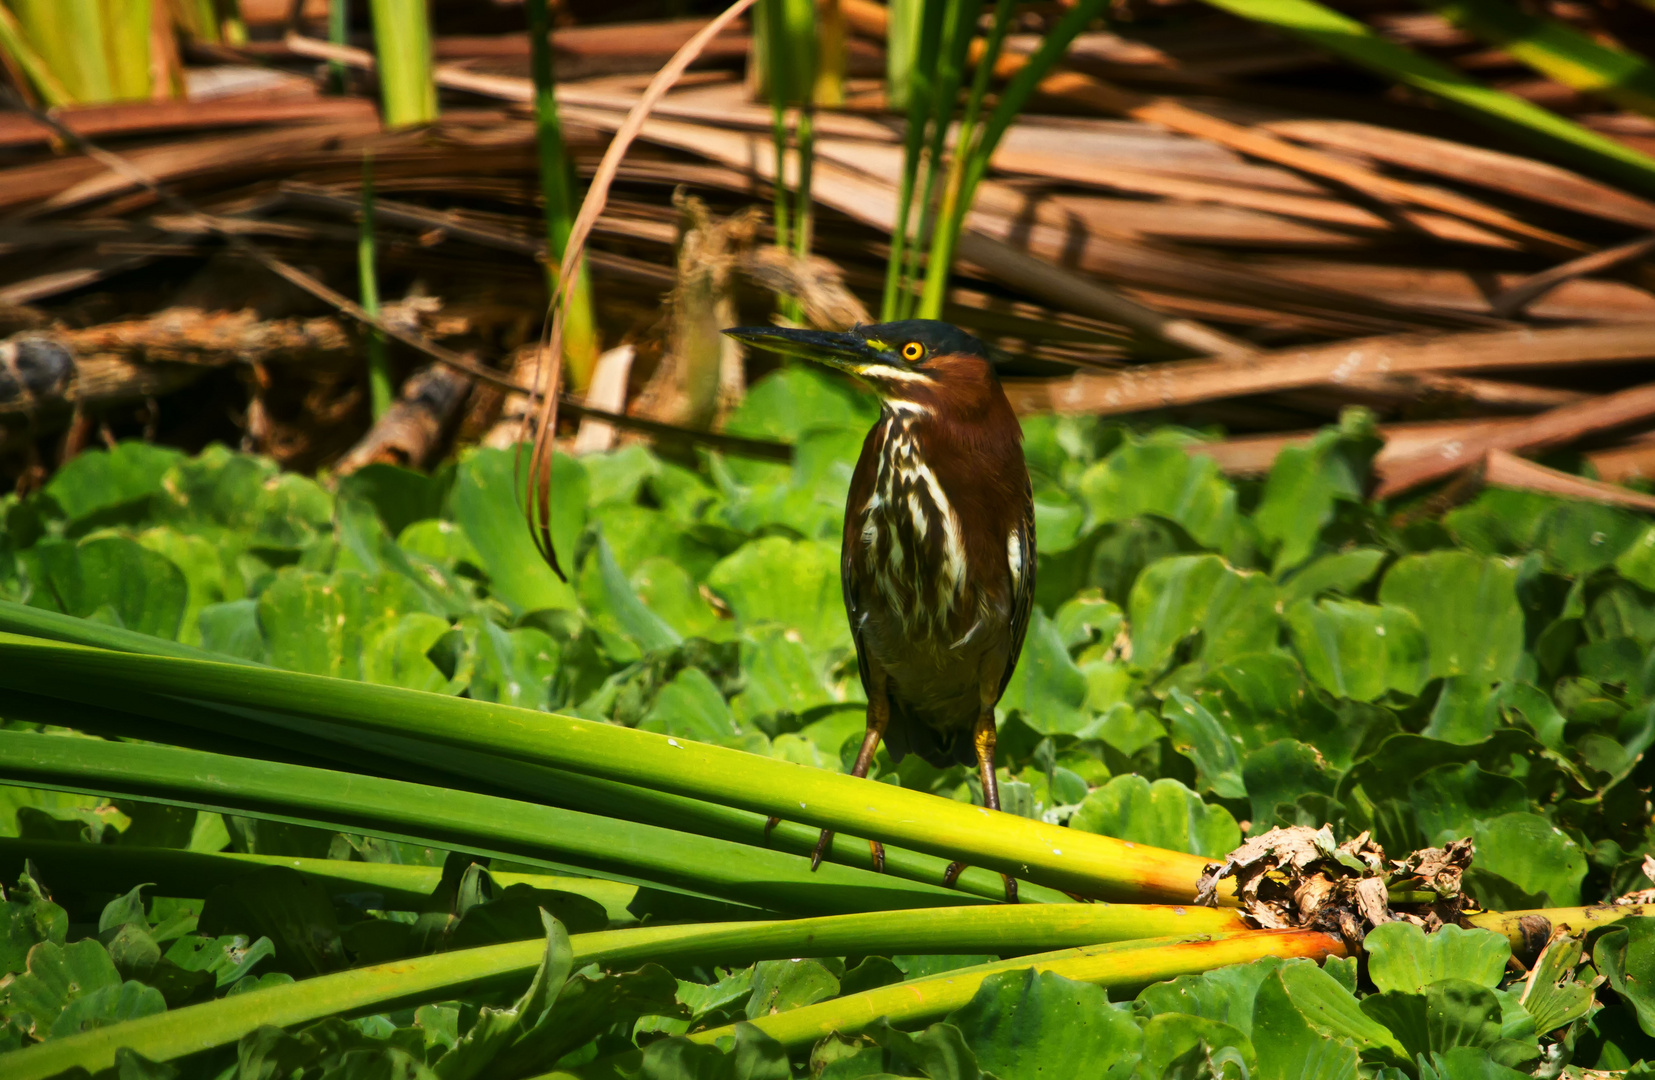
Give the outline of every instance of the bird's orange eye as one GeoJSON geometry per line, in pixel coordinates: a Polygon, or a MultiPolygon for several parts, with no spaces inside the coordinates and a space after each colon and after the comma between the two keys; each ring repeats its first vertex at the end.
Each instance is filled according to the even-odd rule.
{"type": "Polygon", "coordinates": [[[909,342],[904,345],[901,353],[904,359],[910,362],[916,362],[922,359],[925,354],[925,348],[921,343],[915,342],[909,342]]]}

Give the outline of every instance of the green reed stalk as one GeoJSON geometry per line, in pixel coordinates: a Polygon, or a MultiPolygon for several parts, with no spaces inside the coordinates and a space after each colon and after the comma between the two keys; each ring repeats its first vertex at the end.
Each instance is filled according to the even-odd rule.
{"type": "Polygon", "coordinates": [[[28,38],[24,28],[10,10],[0,3],[0,49],[15,66],[29,81],[42,103],[49,107],[71,104],[74,99],[71,92],[58,77],[46,59],[37,51],[28,38]]]}
{"type": "Polygon", "coordinates": [[[836,108],[844,104],[845,47],[846,27],[840,0],[817,0],[815,7],[815,30],[814,71],[811,86],[810,100],[816,106],[836,108]]]}
{"type": "Polygon", "coordinates": [[[906,113],[912,99],[912,80],[918,77],[928,79],[928,74],[919,62],[922,23],[928,7],[922,0],[890,0],[887,6],[888,17],[886,39],[886,100],[892,110],[906,113]]]}
{"type": "Polygon", "coordinates": [[[790,136],[787,123],[788,101],[783,82],[777,75],[778,64],[787,54],[787,33],[783,0],[761,0],[752,9],[754,25],[753,58],[758,77],[767,92],[771,108],[775,179],[772,185],[772,214],[776,245],[786,249],[789,245],[790,219],[786,178],[786,154],[790,136]]]}
{"type": "Polygon", "coordinates": [[[249,41],[245,22],[240,11],[239,0],[218,0],[221,11],[223,40],[233,46],[244,46],[249,41]]]}
{"type": "MultiPolygon", "coordinates": [[[[895,35],[899,22],[912,24],[914,39],[899,46],[908,55],[900,66],[905,82],[901,85],[907,108],[903,168],[898,187],[897,220],[892,233],[881,310],[882,322],[899,318],[911,280],[905,271],[909,249],[914,242],[910,235],[910,221],[916,184],[925,146],[934,89],[932,75],[940,45],[945,9],[940,3],[923,4],[918,0],[901,0],[901,7],[893,6],[889,31],[895,35]]],[[[890,68],[890,94],[897,94],[898,65],[890,68]]]]}
{"type": "Polygon", "coordinates": [[[980,904],[985,901],[935,885],[923,884],[825,862],[815,873],[804,857],[682,832],[450,788],[167,747],[0,731],[0,783],[159,802],[474,852],[729,901],[771,911],[803,915],[980,904]]]}
{"type": "MultiPolygon", "coordinates": [[[[349,44],[348,35],[350,4],[351,0],[330,0],[328,12],[328,37],[331,44],[343,47],[349,44]]],[[[346,93],[348,73],[346,65],[340,61],[328,61],[328,79],[329,87],[334,93],[341,94],[346,93]]]]}
{"type": "MultiPolygon", "coordinates": [[[[1346,954],[1340,939],[1318,931],[1273,930],[1214,934],[1186,938],[1166,937],[1098,944],[971,967],[899,983],[761,1017],[748,1021],[790,1050],[800,1050],[831,1034],[857,1035],[882,1018],[897,1028],[912,1029],[943,1018],[970,1001],[986,978],[994,974],[1031,968],[1127,994],[1152,983],[1268,957],[1322,959],[1346,954]]],[[[633,1051],[584,1066],[542,1074],[534,1080],[619,1080],[636,1075],[643,1051],[633,1051]]],[[[735,1035],[735,1024],[698,1031],[688,1036],[695,1043],[712,1044],[735,1035]]]]}
{"type": "Polygon", "coordinates": [[[190,33],[205,43],[222,43],[224,39],[224,27],[220,12],[220,0],[182,0],[181,7],[190,23],[190,33]]]}
{"type": "Polygon", "coordinates": [[[993,70],[1001,52],[1015,6],[1014,0],[997,0],[993,25],[982,55],[977,63],[951,160],[937,217],[941,227],[932,236],[923,291],[918,304],[918,317],[940,319],[946,294],[954,248],[970,197],[964,189],[967,162],[979,152],[977,123],[993,70]]]}
{"type": "Polygon", "coordinates": [[[319,718],[360,731],[483,753],[672,793],[888,843],[998,871],[1077,894],[1115,900],[1189,902],[1205,863],[1203,858],[1115,840],[773,759],[642,731],[508,706],[264,668],[108,652],[0,634],[0,687],[107,706],[111,699],[136,692],[167,694],[229,708],[276,711],[319,718]]]}
{"type": "MultiPolygon", "coordinates": [[[[649,961],[665,964],[745,964],[764,959],[891,953],[1024,953],[1080,943],[1127,941],[1147,935],[1219,934],[1175,955],[1163,950],[1144,960],[1114,955],[1106,945],[1082,948],[897,984],[917,990],[933,1008],[948,988],[999,970],[1031,966],[1094,975],[1101,959],[1113,956],[1137,978],[1156,963],[1231,962],[1230,956],[1252,958],[1246,945],[1217,948],[1220,942],[1257,939],[1251,949],[1259,955],[1309,955],[1309,946],[1272,933],[1228,935],[1235,919],[1204,909],[1074,906],[875,913],[845,917],[648,927],[571,935],[568,939],[576,968],[597,962],[613,969],[649,961]]],[[[118,1047],[127,1047],[158,1063],[231,1043],[260,1026],[297,1027],[333,1014],[384,1011],[452,996],[521,987],[539,966],[548,946],[541,939],[436,954],[327,975],[220,999],[52,1040],[7,1056],[7,1080],[44,1080],[76,1067],[95,1073],[112,1065],[118,1047]]],[[[869,1000],[865,994],[838,999],[853,1008],[869,1000]]],[[[806,1020],[820,1023],[819,1014],[807,1014],[806,1020]]]]}
{"type": "MultiPolygon", "coordinates": [[[[944,0],[940,45],[936,54],[937,76],[931,103],[922,192],[919,202],[920,218],[909,247],[905,272],[906,281],[916,283],[920,280],[922,259],[928,258],[935,221],[939,183],[947,156],[949,135],[977,18],[982,6],[982,0],[944,0]]],[[[918,300],[917,290],[910,287],[899,292],[899,318],[913,317],[918,300]]]]}
{"type": "MultiPolygon", "coordinates": [[[[562,134],[556,95],[548,0],[525,0],[530,43],[539,166],[546,238],[546,266],[549,293],[556,295],[558,273],[578,209],[573,169],[562,134]]],[[[588,269],[584,258],[575,269],[575,277],[564,299],[563,350],[565,363],[564,376],[572,390],[582,393],[590,383],[601,350],[588,269]]]]}
{"type": "Polygon", "coordinates": [[[432,73],[432,46],[426,0],[370,0],[374,30],[384,123],[389,129],[427,125],[435,121],[438,114],[436,88],[432,73]]]}
{"type": "MultiPolygon", "coordinates": [[[[764,815],[687,796],[417,740],[369,736],[358,730],[307,717],[247,710],[224,710],[163,695],[128,691],[113,696],[119,707],[105,707],[14,690],[6,696],[8,718],[70,727],[106,738],[139,739],[199,751],[327,769],[342,768],[355,773],[522,798],[576,811],[804,856],[813,852],[819,831],[787,820],[769,829],[764,815]]],[[[886,844],[883,872],[931,887],[944,880],[948,860],[886,844]]],[[[1005,891],[999,874],[969,867],[956,877],[954,890],[998,903],[1005,891]]],[[[867,870],[875,869],[869,845],[853,836],[840,835],[827,854],[831,862],[867,870]]],[[[1022,903],[1070,903],[1070,898],[1059,891],[1025,881],[1019,890],[1022,903]]]]}
{"type": "MultiPolygon", "coordinates": [[[[777,246],[801,257],[808,254],[813,240],[813,209],[811,196],[814,144],[814,108],[816,103],[819,43],[816,0],[763,0],[754,7],[755,28],[753,61],[757,78],[767,93],[771,105],[775,174],[773,186],[773,222],[777,246]],[[790,194],[787,189],[788,112],[797,108],[796,130],[791,135],[797,155],[796,188],[790,194]]],[[[778,307],[783,317],[794,322],[802,320],[802,308],[794,297],[778,297],[778,307]]]]}
{"type": "MultiPolygon", "coordinates": [[[[971,125],[975,131],[968,147],[964,126],[956,150],[955,163],[960,172],[951,175],[951,185],[932,247],[921,310],[928,319],[940,317],[946,293],[952,254],[973,203],[976,190],[986,174],[998,142],[1026,104],[1039,82],[1058,64],[1076,36],[1103,11],[1106,0],[1080,0],[1042,40],[1040,47],[1007,83],[987,121],[980,126],[971,125]],[[952,185],[956,174],[960,178],[957,188],[952,185]]],[[[978,68],[973,93],[990,73],[1004,40],[997,13],[996,30],[1000,32],[1000,41],[990,40],[978,68]]]]}
{"type": "Polygon", "coordinates": [[[114,97],[105,37],[104,10],[101,0],[13,0],[10,4],[27,40],[68,93],[73,103],[106,102],[114,97]]]}
{"type": "Polygon", "coordinates": [[[1547,77],[1576,90],[1597,95],[1624,108],[1655,116],[1655,66],[1639,54],[1601,42],[1560,20],[1531,13],[1501,0],[1427,0],[1427,5],[1454,23],[1547,77]]]}
{"type": "MultiPolygon", "coordinates": [[[[168,696],[128,691],[113,696],[109,707],[12,690],[6,697],[8,718],[66,726],[106,738],[140,739],[189,749],[352,772],[524,798],[560,807],[804,856],[814,850],[818,830],[786,820],[769,829],[765,815],[645,787],[416,740],[369,736],[353,728],[292,714],[220,709],[168,696]]],[[[886,844],[884,873],[931,886],[943,880],[949,860],[886,844]]],[[[1000,875],[970,866],[954,880],[955,890],[997,902],[1006,894],[1000,875]]],[[[827,853],[831,862],[872,871],[874,858],[866,842],[841,834],[827,853]]],[[[0,601],[0,626],[52,624],[54,620],[96,628],[97,624],[41,611],[29,620],[11,619],[7,604],[0,601]]],[[[1072,901],[1062,892],[1025,881],[1019,890],[1023,903],[1065,904],[1072,901]]],[[[131,631],[103,628],[80,641],[126,650],[118,637],[131,631]]],[[[196,656],[199,652],[165,641],[177,651],[158,655],[196,656]]]]}
{"type": "Polygon", "coordinates": [[[106,38],[106,63],[110,72],[113,100],[141,100],[149,98],[152,92],[151,57],[152,4],[166,0],[104,0],[104,19],[106,38]]]}
{"type": "MultiPolygon", "coordinates": [[[[217,886],[267,867],[277,866],[292,870],[331,896],[378,893],[378,909],[420,911],[440,882],[442,867],[228,852],[206,852],[146,846],[90,844],[86,842],[0,837],[0,868],[5,880],[14,880],[25,859],[37,864],[56,890],[116,893],[127,891],[136,880],[153,883],[152,895],[200,899],[217,886]]],[[[501,888],[520,883],[536,889],[579,893],[605,907],[612,921],[635,921],[626,910],[637,894],[637,886],[603,879],[557,875],[489,871],[501,888]]]]}
{"type": "MultiPolygon", "coordinates": [[[[373,159],[371,153],[364,153],[362,166],[361,205],[357,248],[360,304],[369,315],[377,318],[380,312],[380,299],[378,290],[376,236],[374,213],[373,159]]],[[[389,364],[386,341],[378,330],[370,327],[366,336],[367,365],[372,418],[377,421],[390,409],[395,393],[389,364]]]]}

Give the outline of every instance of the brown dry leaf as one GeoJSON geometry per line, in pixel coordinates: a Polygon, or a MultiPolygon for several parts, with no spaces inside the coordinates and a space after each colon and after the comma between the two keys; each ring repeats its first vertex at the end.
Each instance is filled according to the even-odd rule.
{"type": "Polygon", "coordinates": [[[1564,405],[1493,432],[1424,449],[1389,466],[1373,495],[1376,499],[1389,498],[1483,461],[1491,451],[1532,452],[1563,446],[1595,432],[1631,425],[1655,416],[1655,384],[1646,384],[1564,405]]]}
{"type": "Polygon", "coordinates": [[[715,218],[703,200],[680,190],[673,196],[682,218],[675,284],[667,304],[670,315],[667,353],[637,402],[637,414],[695,428],[706,428],[738,402],[743,393],[740,345],[721,331],[737,322],[732,289],[734,276],[746,250],[752,246],[760,223],[760,212],[751,208],[721,220],[715,218]]]}
{"type": "Polygon", "coordinates": [[[1209,864],[1198,886],[1196,902],[1215,905],[1218,882],[1232,876],[1236,881],[1236,895],[1248,919],[1261,928],[1319,929],[1339,934],[1353,946],[1358,946],[1368,930],[1400,917],[1432,929],[1456,918],[1465,901],[1459,883],[1473,853],[1470,840],[1414,852],[1402,860],[1388,863],[1383,851],[1367,832],[1336,846],[1329,826],[1318,830],[1302,827],[1275,828],[1242,844],[1221,863],[1209,864]],[[1395,887],[1435,893],[1429,902],[1391,905],[1390,890],[1395,887]]]}
{"type": "Polygon", "coordinates": [[[1337,342],[1329,345],[1259,354],[1245,366],[1223,361],[1180,361],[1147,365],[1107,375],[1083,373],[1061,380],[1019,380],[1006,383],[1008,396],[1020,412],[1048,410],[1060,413],[1113,415],[1329,383],[1339,385],[1360,377],[1406,374],[1629,362],[1655,355],[1651,324],[1623,323],[1591,326],[1471,332],[1425,336],[1409,334],[1337,342]]]}
{"type": "Polygon", "coordinates": [[[1588,479],[1537,464],[1504,451],[1497,450],[1487,453],[1483,480],[1489,485],[1543,492],[1563,497],[1632,507],[1655,512],[1655,497],[1612,484],[1588,479]]]}

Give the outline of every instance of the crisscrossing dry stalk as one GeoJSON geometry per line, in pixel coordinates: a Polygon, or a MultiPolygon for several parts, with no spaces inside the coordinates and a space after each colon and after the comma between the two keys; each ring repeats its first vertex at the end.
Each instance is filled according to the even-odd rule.
{"type": "Polygon", "coordinates": [[[652,109],[706,47],[725,28],[754,4],[755,0],[737,0],[686,42],[653,78],[616,133],[601,160],[571,230],[543,329],[535,387],[539,405],[527,479],[527,521],[538,552],[559,577],[567,580],[552,544],[552,475],[558,387],[562,371],[563,305],[590,232],[607,203],[607,195],[627,150],[640,132],[652,109]]]}

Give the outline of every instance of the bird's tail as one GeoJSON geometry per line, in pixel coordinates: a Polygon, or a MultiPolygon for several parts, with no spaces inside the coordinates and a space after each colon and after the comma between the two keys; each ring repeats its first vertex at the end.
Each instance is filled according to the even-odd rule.
{"type": "Polygon", "coordinates": [[[908,709],[900,700],[892,700],[890,721],[884,737],[884,745],[893,762],[899,762],[909,753],[913,753],[935,767],[945,769],[955,764],[974,765],[976,761],[975,750],[971,737],[972,723],[944,728],[934,727],[908,709]]]}

